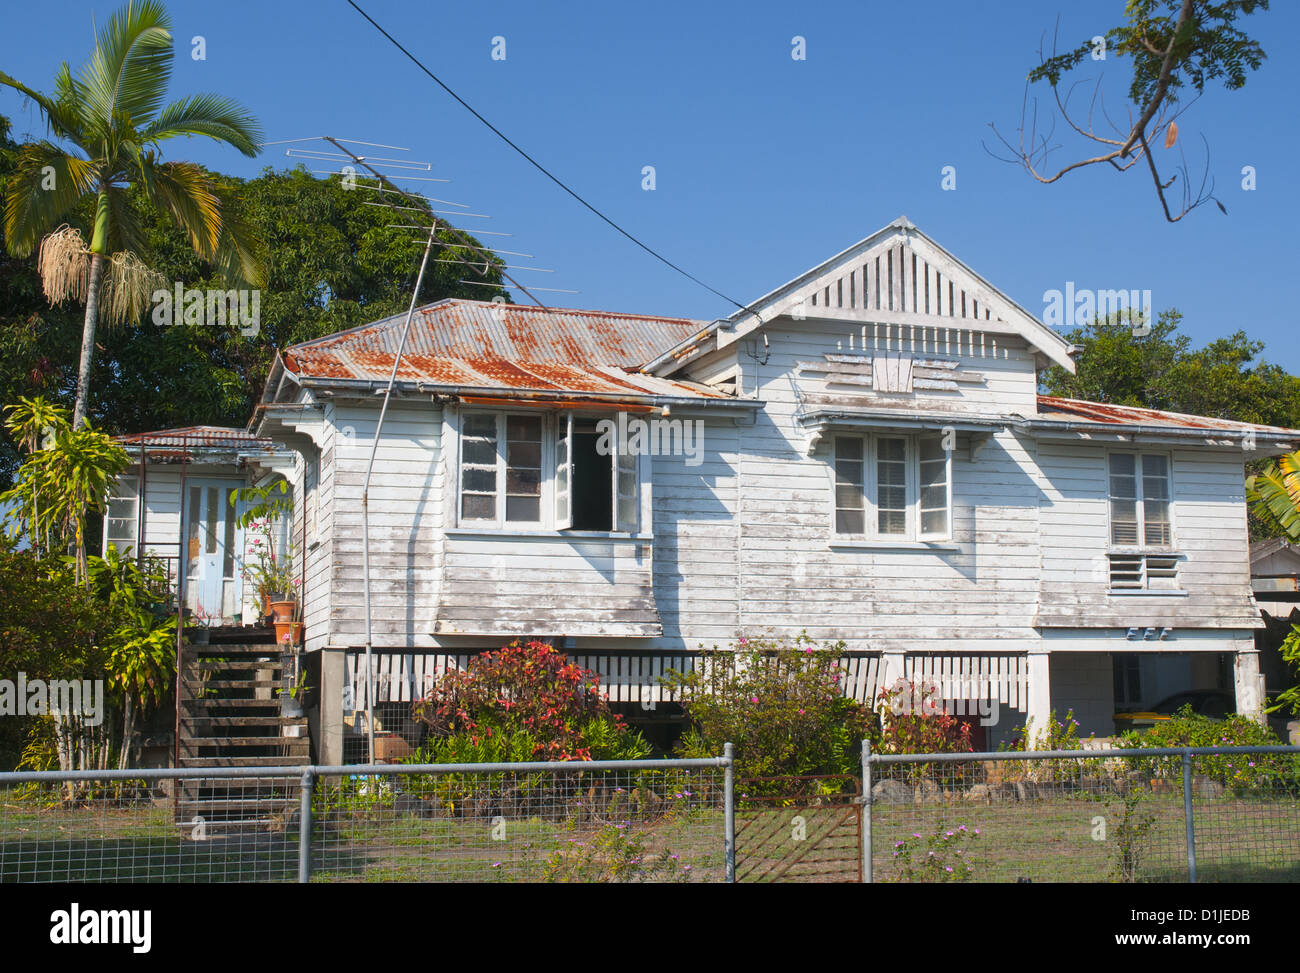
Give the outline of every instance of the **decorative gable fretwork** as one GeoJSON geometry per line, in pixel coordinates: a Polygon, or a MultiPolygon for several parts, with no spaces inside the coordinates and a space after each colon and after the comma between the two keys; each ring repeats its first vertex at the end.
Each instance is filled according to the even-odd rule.
{"type": "Polygon", "coordinates": [[[904,240],[900,238],[886,247],[864,255],[860,263],[844,266],[838,274],[822,278],[804,289],[797,299],[807,314],[815,314],[817,309],[839,309],[912,313],[969,320],[992,320],[989,295],[972,282],[954,279],[952,270],[943,263],[932,263],[904,240]]]}
{"type": "Polygon", "coordinates": [[[960,369],[958,359],[930,357],[916,357],[900,352],[881,351],[874,354],[826,353],[824,362],[800,361],[797,367],[798,374],[819,376],[828,391],[837,386],[843,386],[850,394],[887,393],[912,393],[916,391],[960,391],[961,385],[977,385],[985,380],[980,372],[960,369]]]}

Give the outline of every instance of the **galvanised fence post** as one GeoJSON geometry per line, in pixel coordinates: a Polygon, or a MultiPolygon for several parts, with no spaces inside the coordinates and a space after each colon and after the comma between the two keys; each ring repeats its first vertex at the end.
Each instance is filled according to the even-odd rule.
{"type": "Polygon", "coordinates": [[[724,758],[726,762],[724,769],[724,835],[725,879],[727,883],[735,883],[735,830],[734,807],[734,745],[728,742],[724,746],[724,758]]]}
{"type": "Polygon", "coordinates": [[[1191,750],[1184,750],[1182,755],[1186,848],[1189,879],[1191,883],[1197,883],[1197,870],[1196,861],[1192,782],[1193,764],[1191,750]]]}
{"type": "Polygon", "coordinates": [[[306,883],[310,881],[310,865],[312,818],[311,804],[314,778],[311,769],[303,770],[300,786],[300,799],[298,883],[306,883]]]}
{"type": "Polygon", "coordinates": [[[861,748],[862,778],[863,782],[861,831],[862,835],[862,851],[861,874],[863,883],[873,883],[872,816],[872,790],[871,749],[869,739],[863,739],[861,748]]]}

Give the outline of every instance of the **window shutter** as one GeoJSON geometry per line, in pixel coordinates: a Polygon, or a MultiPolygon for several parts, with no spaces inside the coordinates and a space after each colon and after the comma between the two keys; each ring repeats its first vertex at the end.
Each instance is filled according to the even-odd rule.
{"type": "Polygon", "coordinates": [[[555,500],[555,529],[560,530],[569,529],[572,525],[572,505],[571,490],[573,465],[571,447],[573,431],[573,413],[566,413],[559,417],[556,444],[556,464],[554,496],[555,500]]]}
{"type": "Polygon", "coordinates": [[[613,487],[615,507],[615,530],[635,533],[638,527],[638,457],[628,449],[628,445],[621,436],[618,440],[613,473],[613,487]]]}

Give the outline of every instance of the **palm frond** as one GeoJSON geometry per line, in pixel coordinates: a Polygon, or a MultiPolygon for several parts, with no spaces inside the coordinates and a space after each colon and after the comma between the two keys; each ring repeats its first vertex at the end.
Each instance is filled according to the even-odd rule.
{"type": "Polygon", "coordinates": [[[141,185],[152,202],[170,214],[179,226],[189,237],[194,250],[205,260],[213,259],[221,234],[221,218],[220,203],[215,194],[213,180],[201,166],[186,162],[156,163],[146,155],[142,156],[139,171],[141,185]]]}
{"type": "Polygon", "coordinates": [[[59,97],[53,98],[27,86],[5,73],[0,71],[0,83],[17,91],[36,103],[52,133],[61,138],[72,140],[82,147],[81,139],[83,132],[82,120],[76,109],[76,101],[68,98],[68,91],[59,85],[68,69],[65,62],[56,78],[56,91],[59,97]]]}
{"type": "Polygon", "coordinates": [[[50,226],[55,225],[73,209],[84,194],[94,190],[99,170],[92,162],[70,155],[53,143],[42,141],[22,146],[17,153],[14,169],[7,182],[4,214],[6,239],[9,250],[16,256],[25,256],[31,253],[50,226]]]}
{"type": "Polygon", "coordinates": [[[1276,463],[1270,463],[1263,471],[1246,479],[1246,496],[1256,516],[1272,525],[1294,540],[1300,540],[1300,452],[1282,456],[1276,463]]]}
{"type": "Polygon", "coordinates": [[[232,99],[213,94],[196,94],[168,104],[155,119],[141,130],[140,135],[143,140],[157,142],[183,135],[201,135],[228,143],[247,156],[257,156],[263,135],[260,125],[247,109],[232,99]]]}
{"type": "Polygon", "coordinates": [[[227,204],[223,207],[221,236],[211,262],[225,281],[257,287],[265,286],[267,274],[267,257],[265,245],[254,227],[233,212],[227,204]]]}
{"type": "Polygon", "coordinates": [[[88,108],[88,128],[93,128],[98,135],[108,136],[126,120],[128,124],[139,125],[152,118],[162,105],[171,75],[173,55],[170,19],[159,0],[130,0],[126,7],[118,10],[98,34],[92,55],[75,82],[78,93],[88,108]]]}

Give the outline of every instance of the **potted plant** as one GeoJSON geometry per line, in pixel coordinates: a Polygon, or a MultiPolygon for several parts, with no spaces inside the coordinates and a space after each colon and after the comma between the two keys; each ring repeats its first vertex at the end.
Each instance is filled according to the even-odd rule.
{"type": "Polygon", "coordinates": [[[294,685],[279,690],[281,709],[281,715],[287,717],[300,717],[305,715],[306,699],[309,690],[305,668],[300,667],[297,680],[294,685]]]}
{"type": "Polygon", "coordinates": [[[230,499],[232,506],[241,502],[249,505],[237,519],[238,525],[249,532],[243,575],[245,581],[254,587],[260,600],[263,618],[272,614],[271,603],[287,601],[292,591],[292,544],[284,552],[276,552],[275,524],[283,518],[292,519],[292,499],[287,481],[280,478],[259,487],[244,488],[233,492],[230,499]]]}
{"type": "Polygon", "coordinates": [[[300,619],[300,602],[294,599],[272,603],[272,607],[276,641],[286,654],[295,649],[302,643],[303,625],[300,619]]]}

